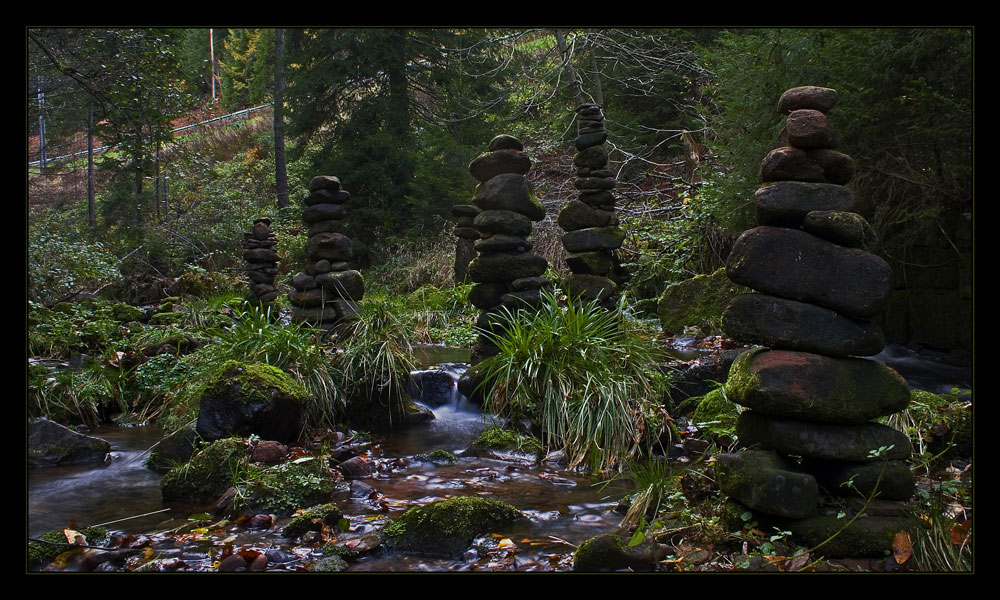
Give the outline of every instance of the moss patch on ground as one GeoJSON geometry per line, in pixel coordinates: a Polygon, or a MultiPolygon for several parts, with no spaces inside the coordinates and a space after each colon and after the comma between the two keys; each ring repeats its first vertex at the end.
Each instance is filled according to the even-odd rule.
{"type": "Polygon", "coordinates": [[[249,458],[250,449],[246,441],[239,438],[229,438],[214,442],[193,456],[189,462],[172,470],[166,474],[161,482],[161,491],[164,500],[190,500],[204,502],[213,501],[235,483],[237,472],[241,465],[249,458]]]}

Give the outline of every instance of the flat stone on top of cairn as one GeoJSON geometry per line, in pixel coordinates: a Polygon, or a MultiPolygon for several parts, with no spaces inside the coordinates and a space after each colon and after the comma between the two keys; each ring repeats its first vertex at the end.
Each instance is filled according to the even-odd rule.
{"type": "Polygon", "coordinates": [[[350,239],[345,235],[344,220],[347,214],[345,204],[350,197],[337,176],[316,176],[310,181],[309,188],[310,193],[304,200],[303,220],[309,227],[306,245],[307,263],[305,271],[292,276],[291,281],[294,290],[288,294],[293,307],[292,318],[294,322],[306,322],[320,328],[330,328],[342,321],[355,318],[364,292],[364,282],[361,273],[350,268],[349,262],[353,257],[350,239]]]}
{"type": "MultiPolygon", "coordinates": [[[[726,264],[728,278],[757,292],[733,299],[723,316],[723,328],[732,338],[768,346],[745,352],[732,366],[726,387],[728,399],[747,408],[736,421],[740,444],[773,452],[777,460],[727,458],[720,488],[732,498],[766,515],[797,519],[782,525],[807,544],[816,541],[809,534],[824,517],[818,508],[823,501],[808,493],[812,507],[804,505],[800,496],[776,494],[775,483],[794,471],[798,487],[812,489],[816,479],[827,494],[870,494],[884,489],[884,499],[907,500],[915,490],[912,474],[902,461],[910,456],[910,442],[904,433],[872,421],[907,408],[910,387],[895,371],[879,362],[859,357],[880,353],[885,337],[870,319],[882,312],[891,290],[891,270],[884,260],[868,251],[876,245],[875,235],[847,184],[855,170],[850,157],[834,149],[838,140],[826,114],[837,102],[837,93],[829,88],[807,86],[788,90],[779,100],[778,111],[788,116],[784,132],[788,145],[768,153],[761,166],[762,185],[755,198],[759,226],[740,235],[726,264]],[[858,488],[842,488],[843,481],[858,478],[858,488]]],[[[914,524],[903,519],[869,515],[844,533],[857,542],[843,547],[864,557],[891,549],[893,534],[914,524]]]]}

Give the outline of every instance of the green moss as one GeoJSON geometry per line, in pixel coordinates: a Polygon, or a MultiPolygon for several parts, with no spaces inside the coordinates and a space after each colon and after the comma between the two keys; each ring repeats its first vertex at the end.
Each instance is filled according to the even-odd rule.
{"type": "Polygon", "coordinates": [[[189,462],[168,472],[161,482],[161,491],[164,500],[191,500],[205,502],[213,501],[235,483],[238,470],[242,464],[248,460],[250,452],[248,444],[240,438],[229,438],[216,441],[193,456],[189,462]]]}
{"type": "Polygon", "coordinates": [[[721,436],[734,436],[738,411],[738,407],[726,397],[723,388],[717,388],[702,397],[692,415],[692,421],[700,430],[704,438],[717,443],[721,436]]]}
{"type": "Polygon", "coordinates": [[[142,310],[128,304],[120,303],[116,303],[111,306],[111,314],[114,319],[121,322],[142,321],[145,315],[142,310]]]}
{"type": "Polygon", "coordinates": [[[472,454],[487,450],[508,451],[537,456],[541,455],[544,449],[540,441],[534,438],[528,437],[511,430],[506,430],[496,426],[490,426],[485,429],[480,436],[467,451],[472,454]]]}
{"type": "MultiPolygon", "coordinates": [[[[64,552],[71,550],[71,546],[66,545],[67,539],[62,530],[54,530],[43,534],[37,538],[52,543],[44,543],[33,541],[28,541],[28,565],[34,565],[48,563],[64,552]]],[[[89,527],[77,531],[86,538],[88,545],[93,546],[102,546],[109,538],[107,529],[100,527],[89,527]]]]}
{"type": "Polygon", "coordinates": [[[734,362],[730,369],[726,382],[726,389],[728,398],[742,398],[760,387],[760,376],[757,372],[752,372],[749,366],[757,354],[769,350],[763,347],[749,350],[741,354],[734,362]]]}
{"type": "Polygon", "coordinates": [[[511,525],[523,516],[516,508],[503,502],[477,497],[458,497],[432,503],[422,507],[413,507],[387,525],[382,531],[389,545],[398,549],[438,555],[456,555],[465,550],[476,536],[511,525]]]}
{"type": "Polygon", "coordinates": [[[438,449],[431,452],[427,457],[433,462],[457,462],[458,458],[453,454],[447,451],[442,449],[438,449]]]}
{"type": "Polygon", "coordinates": [[[187,317],[186,313],[180,312],[161,312],[151,316],[149,320],[150,324],[155,324],[160,325],[181,323],[187,317]]]}
{"type": "Polygon", "coordinates": [[[242,492],[241,504],[249,508],[251,512],[287,514],[297,509],[329,498],[334,491],[335,481],[330,470],[326,467],[324,458],[318,456],[312,460],[298,463],[290,462],[281,464],[268,468],[247,482],[242,492]]]}
{"type": "Polygon", "coordinates": [[[647,541],[629,548],[624,537],[614,533],[608,533],[593,537],[581,543],[574,555],[573,571],[580,572],[616,571],[626,569],[637,571],[648,571],[655,570],[660,554],[651,542],[647,541]]]}
{"type": "Polygon", "coordinates": [[[328,503],[312,507],[292,519],[281,532],[284,537],[297,537],[309,531],[320,531],[324,525],[328,527],[336,527],[344,516],[341,510],[336,504],[328,503]]]}
{"type": "Polygon", "coordinates": [[[668,286],[660,297],[657,309],[662,328],[671,332],[680,332],[687,326],[699,326],[705,323],[720,323],[722,315],[732,298],[750,290],[732,283],[728,278],[723,267],[709,275],[699,275],[691,279],[668,286]]]}

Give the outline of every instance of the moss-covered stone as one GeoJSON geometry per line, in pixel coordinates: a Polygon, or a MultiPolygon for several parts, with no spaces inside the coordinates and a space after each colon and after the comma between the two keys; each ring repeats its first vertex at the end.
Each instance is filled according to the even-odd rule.
{"type": "Polygon", "coordinates": [[[306,569],[310,572],[341,572],[347,569],[348,565],[343,559],[338,556],[326,556],[310,564],[306,569]]]}
{"type": "Polygon", "coordinates": [[[111,306],[111,314],[114,319],[121,322],[140,321],[144,320],[145,314],[142,310],[137,307],[122,303],[116,303],[111,306]]]}
{"type": "Polygon", "coordinates": [[[681,332],[686,326],[701,325],[706,322],[719,323],[726,308],[731,300],[738,295],[750,290],[732,283],[728,278],[723,267],[709,275],[699,275],[691,279],[668,286],[660,297],[657,310],[663,330],[671,332],[681,332]]]}
{"type": "Polygon", "coordinates": [[[691,419],[699,429],[702,437],[716,443],[722,436],[730,436],[734,433],[738,414],[738,406],[729,400],[722,388],[718,388],[699,398],[691,419]]]}
{"type": "Polygon", "coordinates": [[[501,428],[497,426],[490,426],[485,429],[477,439],[463,452],[463,456],[471,456],[500,459],[514,458],[535,460],[542,455],[544,448],[540,441],[532,437],[525,436],[515,431],[501,428]]]}
{"type": "Polygon", "coordinates": [[[227,361],[203,384],[193,392],[193,400],[198,406],[197,431],[205,440],[214,440],[234,435],[247,436],[255,433],[263,438],[288,443],[295,442],[301,431],[305,406],[310,396],[305,388],[281,370],[267,364],[245,364],[234,361],[227,361]]]}
{"type": "Polygon", "coordinates": [[[299,508],[327,500],[334,492],[336,483],[340,480],[339,473],[328,468],[324,457],[314,457],[310,460],[303,460],[283,463],[266,469],[248,482],[243,490],[243,503],[249,512],[287,514],[299,508]]]}
{"type": "Polygon", "coordinates": [[[183,322],[187,315],[187,313],[170,311],[168,312],[160,312],[151,316],[149,320],[150,324],[159,325],[177,324],[183,322]]]}
{"type": "Polygon", "coordinates": [[[161,482],[161,493],[165,501],[178,500],[209,502],[216,499],[236,482],[234,476],[240,464],[249,458],[250,448],[244,439],[237,438],[229,438],[216,441],[194,455],[187,464],[175,468],[166,474],[161,482]]]}
{"type": "Polygon", "coordinates": [[[458,458],[452,453],[442,449],[437,449],[426,455],[428,460],[435,463],[453,463],[458,461],[458,458]]]}
{"type": "Polygon", "coordinates": [[[656,569],[659,560],[665,552],[660,551],[650,540],[629,548],[627,538],[614,533],[606,533],[589,539],[581,543],[574,555],[573,572],[589,572],[616,571],[624,569],[629,569],[633,571],[652,571],[656,569]]]}
{"type": "Polygon", "coordinates": [[[737,420],[737,433],[741,443],[748,447],[756,445],[776,450],[784,454],[822,459],[867,462],[886,459],[891,460],[904,460],[911,455],[910,441],[902,432],[880,424],[870,422],[856,425],[829,424],[770,416],[751,410],[741,412],[737,420]]]}
{"type": "Polygon", "coordinates": [[[523,517],[522,513],[509,504],[480,497],[456,497],[450,499],[412,508],[390,522],[383,531],[387,544],[396,549],[435,555],[455,556],[465,550],[476,536],[509,527],[523,517]]]}
{"type": "MultiPolygon", "coordinates": [[[[54,530],[42,534],[37,538],[51,543],[45,543],[34,541],[28,541],[27,556],[27,564],[31,566],[48,563],[64,552],[72,549],[63,530],[54,530]]],[[[77,530],[86,539],[88,546],[103,546],[109,538],[108,530],[103,527],[96,526],[77,530]]]]}
{"type": "Polygon", "coordinates": [[[882,557],[893,548],[893,540],[896,534],[902,531],[908,532],[911,540],[915,539],[919,524],[914,517],[888,517],[862,516],[848,526],[849,518],[823,515],[790,522],[784,525],[799,543],[811,548],[823,543],[825,544],[814,553],[829,557],[882,557]]]}
{"type": "Polygon", "coordinates": [[[743,353],[731,367],[726,388],[730,400],[764,414],[829,423],[858,424],[903,410],[909,402],[909,387],[901,376],[881,362],[866,359],[829,357],[810,353],[780,350],[757,349],[743,353]]]}
{"type": "Polygon", "coordinates": [[[792,518],[803,518],[815,511],[819,501],[818,487],[814,476],[803,472],[790,462],[769,451],[748,450],[737,454],[721,454],[716,464],[717,483],[722,491],[753,509],[773,515],[792,518]]]}
{"type": "Polygon", "coordinates": [[[343,517],[343,512],[336,504],[328,503],[309,508],[301,514],[293,518],[282,531],[282,536],[290,538],[300,536],[309,531],[319,531],[325,526],[335,528],[343,517]]]}

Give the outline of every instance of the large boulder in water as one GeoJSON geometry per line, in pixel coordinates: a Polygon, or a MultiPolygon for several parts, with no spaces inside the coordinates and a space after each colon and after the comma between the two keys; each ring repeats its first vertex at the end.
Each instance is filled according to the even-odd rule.
{"type": "Polygon", "coordinates": [[[309,397],[308,391],[282,371],[267,364],[244,364],[229,360],[197,391],[199,410],[196,428],[204,440],[211,441],[233,436],[246,436],[256,434],[265,439],[278,441],[286,444],[297,441],[303,427],[304,409],[309,397]]]}
{"type": "Polygon", "coordinates": [[[383,531],[389,546],[396,549],[432,555],[455,556],[467,549],[476,536],[506,529],[525,516],[514,507],[503,502],[477,497],[456,497],[450,499],[431,503],[424,506],[411,508],[388,524],[383,531]]]}
{"type": "Polygon", "coordinates": [[[44,418],[37,418],[28,420],[28,468],[61,466],[104,462],[111,450],[111,443],[98,438],[84,435],[44,418]]]}

